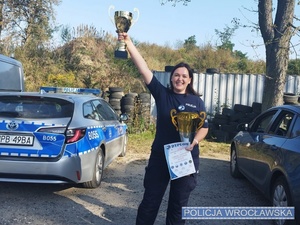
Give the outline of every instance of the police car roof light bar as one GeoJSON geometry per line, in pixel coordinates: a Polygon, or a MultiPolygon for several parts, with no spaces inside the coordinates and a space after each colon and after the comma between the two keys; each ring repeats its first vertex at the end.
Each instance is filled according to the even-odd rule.
{"type": "Polygon", "coordinates": [[[98,95],[102,92],[101,91],[100,89],[80,88],[64,87],[40,87],[40,92],[43,93],[53,92],[56,93],[73,93],[80,94],[78,93],[85,94],[91,94],[98,95]]]}

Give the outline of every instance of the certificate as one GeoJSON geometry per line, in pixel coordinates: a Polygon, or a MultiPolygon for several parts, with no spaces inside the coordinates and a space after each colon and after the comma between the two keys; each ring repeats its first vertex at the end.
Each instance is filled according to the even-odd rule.
{"type": "Polygon", "coordinates": [[[191,144],[188,142],[175,142],[177,143],[173,143],[165,145],[164,146],[164,150],[168,167],[170,175],[171,180],[172,180],[185,176],[192,174],[196,172],[193,160],[191,153],[191,151],[187,151],[185,148],[191,144]]]}

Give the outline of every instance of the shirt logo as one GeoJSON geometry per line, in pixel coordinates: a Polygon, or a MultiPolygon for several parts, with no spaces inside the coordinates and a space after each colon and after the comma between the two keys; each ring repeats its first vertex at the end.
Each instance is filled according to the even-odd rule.
{"type": "Polygon", "coordinates": [[[179,107],[178,105],[178,110],[180,111],[184,111],[185,110],[185,106],[184,105],[180,105],[179,107]]]}
{"type": "Polygon", "coordinates": [[[191,103],[186,103],[186,105],[192,108],[196,108],[196,105],[190,104],[191,103]]]}

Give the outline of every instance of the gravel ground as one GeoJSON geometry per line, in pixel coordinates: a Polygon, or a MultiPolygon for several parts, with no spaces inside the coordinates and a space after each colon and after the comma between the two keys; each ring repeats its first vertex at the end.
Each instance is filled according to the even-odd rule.
{"type": "MultiPolygon", "coordinates": [[[[1,203],[0,212],[1,216],[0,221],[1,225],[9,224],[18,225],[30,224],[39,225],[45,224],[50,225],[60,225],[93,224],[110,225],[114,224],[121,225],[134,225],[137,208],[143,194],[143,184],[144,169],[147,163],[148,154],[130,154],[129,151],[126,157],[120,158],[113,162],[105,171],[104,178],[100,187],[96,189],[86,189],[75,186],[65,185],[31,184],[9,183],[0,183],[0,195],[1,203]]],[[[198,179],[198,185],[192,193],[190,200],[189,205],[198,207],[203,206],[269,206],[268,202],[246,179],[233,179],[229,173],[229,162],[228,156],[219,156],[207,158],[203,156],[200,160],[200,171],[198,179]]],[[[267,220],[188,220],[186,225],[196,224],[215,225],[219,224],[232,225],[242,225],[247,224],[268,225],[273,223],[267,220]]],[[[156,221],[156,225],[164,225],[167,200],[167,194],[166,194],[156,221]]]]}

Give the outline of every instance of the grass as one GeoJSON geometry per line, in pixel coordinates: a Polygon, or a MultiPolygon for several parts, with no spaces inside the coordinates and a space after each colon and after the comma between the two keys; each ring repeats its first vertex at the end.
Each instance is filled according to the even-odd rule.
{"type": "MultiPolygon", "coordinates": [[[[149,131],[148,131],[138,134],[129,134],[128,146],[128,150],[132,153],[150,153],[152,143],[154,138],[154,134],[149,131]]],[[[200,154],[204,156],[209,156],[222,155],[230,157],[229,156],[230,148],[230,144],[226,143],[223,143],[205,139],[205,140],[201,141],[200,144],[200,154]]]]}
{"type": "Polygon", "coordinates": [[[154,138],[154,134],[148,131],[138,134],[129,134],[128,147],[128,151],[132,152],[133,153],[150,153],[152,143],[154,138]]]}

